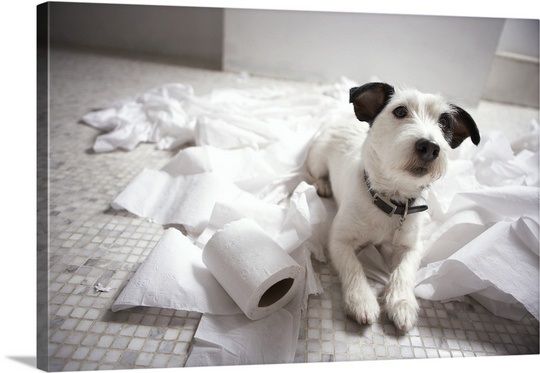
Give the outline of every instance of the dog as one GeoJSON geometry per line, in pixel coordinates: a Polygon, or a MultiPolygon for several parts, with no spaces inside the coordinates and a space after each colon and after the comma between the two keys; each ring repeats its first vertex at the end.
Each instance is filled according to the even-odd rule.
{"type": "Polygon", "coordinates": [[[422,93],[413,89],[396,89],[387,83],[375,82],[350,89],[350,98],[356,118],[364,124],[341,123],[329,125],[316,137],[308,152],[307,167],[320,197],[334,197],[339,207],[330,230],[328,250],[331,261],[341,280],[345,312],[361,324],[371,324],[379,318],[380,308],[376,295],[369,285],[361,263],[356,257],[355,250],[371,243],[377,247],[389,265],[391,273],[382,298],[388,317],[400,331],[407,331],[415,325],[419,307],[414,293],[415,275],[422,259],[424,249],[419,239],[422,227],[428,215],[425,211],[428,207],[419,203],[429,185],[445,174],[449,153],[469,137],[476,146],[480,143],[480,136],[476,123],[468,113],[458,106],[447,102],[439,95],[422,93]]]}

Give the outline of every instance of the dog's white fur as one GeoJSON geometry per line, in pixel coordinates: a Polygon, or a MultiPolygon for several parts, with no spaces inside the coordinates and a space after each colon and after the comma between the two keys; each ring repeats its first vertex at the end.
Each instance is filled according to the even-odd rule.
{"type": "Polygon", "coordinates": [[[408,89],[395,91],[390,100],[376,117],[370,129],[365,122],[341,123],[325,128],[313,143],[308,156],[307,164],[310,174],[316,179],[315,184],[319,194],[328,197],[333,194],[338,205],[338,211],[331,229],[328,249],[331,260],[341,280],[346,311],[360,323],[372,323],[379,317],[380,309],[376,295],[368,284],[362,265],[356,256],[355,250],[369,243],[375,244],[389,263],[392,270],[384,295],[384,304],[389,317],[399,329],[406,331],[413,327],[417,319],[418,304],[413,291],[416,273],[423,255],[423,249],[419,237],[423,221],[428,214],[424,212],[408,215],[397,234],[400,217],[396,215],[390,217],[374,205],[364,180],[364,169],[368,174],[372,189],[397,201],[404,202],[408,199],[421,197],[427,186],[444,174],[450,147],[437,121],[441,113],[453,110],[440,96],[408,89]],[[415,176],[406,169],[415,159],[415,142],[420,139],[428,139],[440,146],[440,154],[432,163],[427,173],[422,176],[415,176]],[[409,110],[408,118],[396,118],[392,112],[396,107],[403,105],[409,110]]]}

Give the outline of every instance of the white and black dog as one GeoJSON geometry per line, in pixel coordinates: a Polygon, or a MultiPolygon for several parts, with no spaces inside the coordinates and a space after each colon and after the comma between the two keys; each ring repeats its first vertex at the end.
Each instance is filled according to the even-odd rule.
{"type": "Polygon", "coordinates": [[[319,195],[329,197],[333,194],[338,205],[338,211],[333,223],[328,244],[329,255],[341,281],[346,312],[360,323],[372,323],[379,317],[380,309],[376,295],[368,283],[362,266],[354,251],[370,243],[377,246],[390,265],[391,273],[383,298],[388,316],[400,330],[405,331],[413,327],[417,320],[418,304],[414,294],[415,275],[423,255],[423,247],[419,237],[427,206],[419,204],[419,200],[426,188],[445,173],[449,151],[458,146],[469,136],[476,146],[480,140],[478,128],[469,114],[460,107],[446,102],[442,97],[410,89],[398,90],[385,83],[370,83],[350,89],[350,101],[354,106],[355,115],[361,121],[370,124],[364,126],[345,123],[326,127],[311,146],[307,161],[308,170],[313,177],[319,195]]]}

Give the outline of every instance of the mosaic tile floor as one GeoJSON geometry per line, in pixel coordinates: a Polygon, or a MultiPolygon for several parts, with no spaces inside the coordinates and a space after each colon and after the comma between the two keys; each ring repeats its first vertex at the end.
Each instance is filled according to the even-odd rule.
{"type": "MultiPolygon", "coordinates": [[[[89,150],[98,131],[78,123],[78,119],[91,109],[167,82],[183,82],[192,84],[198,94],[206,93],[214,87],[248,86],[270,81],[262,78],[244,79],[238,75],[176,66],[168,62],[158,63],[92,53],[57,49],[51,55],[50,161],[49,355],[51,371],[184,366],[190,344],[201,314],[153,308],[140,308],[114,313],[109,310],[112,301],[155,245],[162,233],[162,227],[131,214],[109,210],[109,203],[144,167],[159,168],[172,156],[171,152],[155,150],[153,145],[143,143],[133,151],[95,155],[89,150]],[[112,288],[111,292],[96,292],[93,285],[99,283],[112,288]]],[[[295,361],[300,362],[374,359],[444,357],[538,353],[538,322],[530,316],[519,322],[497,318],[476,303],[445,303],[422,301],[418,327],[401,337],[386,318],[369,327],[362,327],[343,316],[338,279],[329,265],[314,262],[325,290],[323,295],[310,297],[308,311],[303,320],[295,361]]],[[[512,107],[483,102],[478,109],[478,115],[492,118],[498,109],[526,122],[539,114],[536,110],[512,107]]],[[[271,80],[276,84],[305,84],[271,80]]]]}

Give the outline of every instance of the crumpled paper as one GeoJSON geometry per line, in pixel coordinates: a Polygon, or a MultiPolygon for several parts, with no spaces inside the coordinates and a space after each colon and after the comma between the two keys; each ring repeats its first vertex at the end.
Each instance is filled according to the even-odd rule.
{"type": "Polygon", "coordinates": [[[495,314],[518,320],[528,312],[539,318],[538,255],[539,190],[538,185],[538,124],[534,121],[519,140],[523,144],[533,144],[527,149],[512,145],[501,132],[486,132],[477,150],[468,144],[461,149],[463,159],[451,161],[451,166],[457,165],[444,180],[437,182],[430,191],[429,204],[434,207],[431,221],[425,229],[423,238],[428,250],[417,278],[419,284],[416,289],[417,296],[440,300],[470,294],[495,314]],[[466,161],[468,166],[462,167],[466,161]],[[438,205],[438,201],[446,202],[438,205]]]}
{"type": "Polygon", "coordinates": [[[155,142],[159,148],[164,149],[174,148],[192,139],[196,120],[186,110],[190,104],[190,100],[193,95],[193,90],[191,86],[179,84],[170,84],[149,91],[132,100],[122,100],[103,110],[95,110],[83,116],[82,121],[99,129],[108,132],[97,137],[93,148],[95,152],[107,152],[117,149],[132,150],[141,142],[155,142]]]}
{"type": "MultiPolygon", "coordinates": [[[[133,148],[140,142],[155,142],[158,148],[172,148],[189,141],[196,145],[183,149],[160,170],[143,170],[112,203],[113,208],[122,208],[162,224],[183,224],[188,237],[169,229],[112,306],[117,309],[140,305],[204,311],[187,365],[210,365],[293,361],[301,313],[309,295],[322,290],[309,256],[325,261],[324,248],[336,206],[332,200],[320,200],[312,186],[308,185],[304,163],[311,141],[323,127],[337,121],[346,121],[359,126],[348,103],[348,89],[357,83],[344,79],[339,83],[306,89],[267,87],[251,89],[221,89],[199,98],[188,85],[169,84],[87,115],[82,120],[108,133],[98,136],[94,148],[96,152],[133,148]],[[283,309],[262,320],[250,321],[232,304],[218,297],[212,305],[208,294],[220,293],[210,278],[195,277],[194,273],[201,273],[200,250],[216,230],[225,224],[241,218],[253,219],[285,250],[306,268],[305,290],[283,309]],[[174,275],[157,278],[156,269],[166,262],[169,266],[162,272],[174,275]],[[158,291],[165,283],[167,291],[158,291]]],[[[482,141],[478,149],[466,141],[451,153],[447,175],[431,187],[428,194],[429,220],[422,237],[427,253],[417,276],[416,295],[428,299],[447,300],[469,294],[493,312],[504,317],[520,319],[527,311],[538,317],[538,125],[534,120],[530,125],[512,124],[523,132],[511,144],[502,133],[489,132],[481,122],[482,141]]],[[[369,277],[383,285],[388,280],[388,269],[377,248],[370,246],[358,253],[369,277]]]]}

